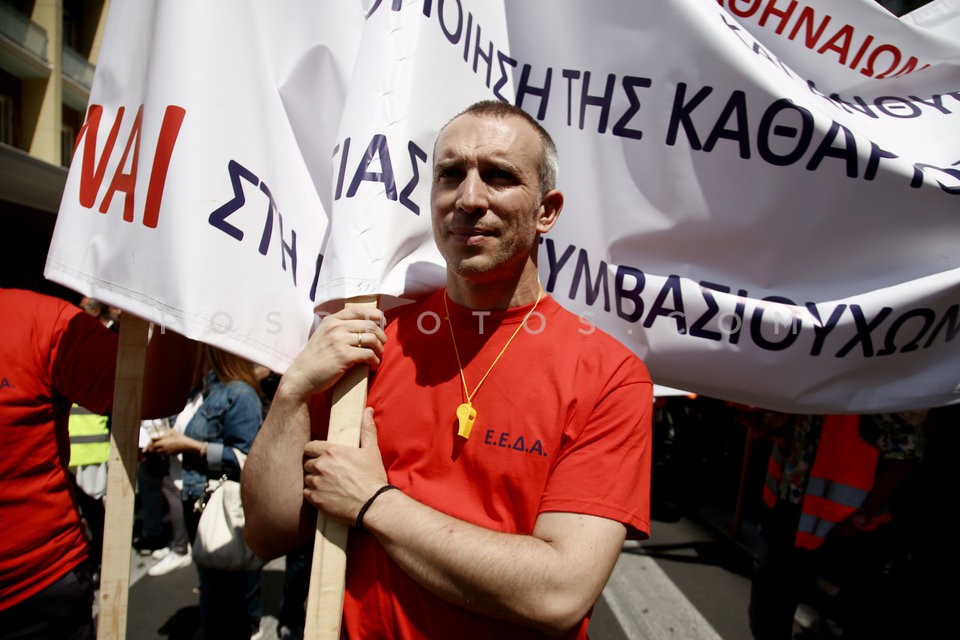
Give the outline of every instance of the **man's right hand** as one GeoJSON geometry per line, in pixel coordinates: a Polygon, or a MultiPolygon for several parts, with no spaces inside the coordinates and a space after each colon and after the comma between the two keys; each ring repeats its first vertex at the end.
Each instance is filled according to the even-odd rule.
{"type": "Polygon", "coordinates": [[[348,369],[357,364],[365,364],[374,369],[379,365],[386,336],[381,326],[383,322],[383,312],[377,308],[353,306],[345,308],[323,319],[303,350],[283,376],[278,393],[282,393],[288,398],[305,401],[315,394],[326,390],[333,386],[348,369]]]}

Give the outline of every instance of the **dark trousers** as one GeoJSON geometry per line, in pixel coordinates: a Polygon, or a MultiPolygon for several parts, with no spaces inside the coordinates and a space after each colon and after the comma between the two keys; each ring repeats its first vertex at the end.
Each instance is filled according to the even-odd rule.
{"type": "Polygon", "coordinates": [[[34,596],[0,613],[0,640],[94,640],[96,633],[92,612],[95,588],[90,567],[83,566],[70,571],[56,582],[34,596]]]}
{"type": "Polygon", "coordinates": [[[313,552],[313,543],[311,542],[291,552],[285,556],[285,570],[278,622],[281,627],[285,626],[292,630],[302,630],[305,622],[305,604],[308,594],[313,552]]]}
{"type": "Polygon", "coordinates": [[[750,627],[755,640],[791,640],[795,613],[802,596],[809,590],[818,575],[815,553],[793,546],[800,514],[800,506],[783,502],[768,512],[760,527],[760,546],[758,550],[758,566],[752,579],[749,613],[750,627]]]}
{"type": "Polygon", "coordinates": [[[163,519],[164,515],[164,497],[162,491],[162,479],[168,473],[169,465],[166,460],[155,454],[146,454],[137,468],[137,493],[141,506],[141,540],[142,548],[152,549],[166,546],[166,538],[163,519]]]}
{"type": "Polygon", "coordinates": [[[188,552],[189,536],[186,525],[183,501],[180,489],[178,489],[171,475],[167,473],[161,480],[161,492],[167,504],[170,518],[172,536],[169,544],[170,550],[182,555],[188,552]]]}
{"type": "Polygon", "coordinates": [[[89,496],[77,487],[77,495],[81,516],[86,522],[90,537],[90,557],[96,566],[100,566],[103,548],[103,540],[105,521],[105,510],[103,501],[89,496]]]}

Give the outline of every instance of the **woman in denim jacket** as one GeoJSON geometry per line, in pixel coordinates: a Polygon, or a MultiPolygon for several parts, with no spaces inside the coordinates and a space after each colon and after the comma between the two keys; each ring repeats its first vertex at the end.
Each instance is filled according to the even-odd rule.
{"type": "MultiPolygon", "coordinates": [[[[235,450],[247,454],[261,425],[264,414],[263,396],[255,365],[249,361],[214,347],[203,345],[202,369],[203,374],[197,391],[205,396],[202,403],[182,434],[173,431],[152,443],[148,449],[166,455],[183,454],[183,490],[184,513],[191,544],[195,539],[200,513],[195,511],[194,504],[203,495],[208,480],[216,480],[224,475],[233,480],[240,480],[240,465],[235,450]]],[[[206,637],[246,640],[258,632],[262,609],[260,597],[260,570],[244,572],[245,580],[235,572],[197,567],[200,583],[200,610],[206,637]]]]}

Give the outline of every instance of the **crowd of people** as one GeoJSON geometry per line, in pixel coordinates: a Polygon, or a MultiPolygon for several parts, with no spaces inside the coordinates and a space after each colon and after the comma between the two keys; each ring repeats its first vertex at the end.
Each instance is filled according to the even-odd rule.
{"type": "Polygon", "coordinates": [[[761,517],[757,567],[753,576],[749,612],[750,627],[756,640],[792,639],[797,608],[820,578],[841,583],[835,586],[842,594],[842,605],[823,610],[833,627],[827,633],[860,639],[880,637],[904,620],[893,614],[881,619],[873,612],[891,597],[891,582],[882,580],[883,564],[893,561],[895,550],[891,539],[880,540],[876,549],[867,548],[877,544],[876,533],[888,531],[903,491],[922,461],[927,410],[888,414],[861,415],[790,415],[762,412],[763,427],[772,431],[773,441],[761,494],[765,508],[761,517]],[[855,575],[836,576],[836,570],[858,555],[863,561],[855,575]]]}
{"type": "Polygon", "coordinates": [[[733,573],[750,578],[749,602],[745,608],[744,635],[758,640],[902,637],[937,637],[949,613],[944,594],[934,585],[956,564],[942,507],[948,500],[953,478],[948,453],[955,443],[960,405],[894,413],[854,415],[790,414],[713,399],[676,396],[658,399],[655,444],[654,503],[661,510],[658,519],[673,520],[683,513],[724,534],[725,564],[733,573]]]}
{"type": "MultiPolygon", "coordinates": [[[[343,617],[345,636],[353,638],[586,638],[592,610],[628,538],[645,539],[650,533],[654,398],[651,377],[638,357],[603,331],[583,332],[581,321],[542,289],[537,263],[539,240],[557,221],[565,200],[556,186],[557,150],[548,132],[524,111],[502,102],[485,101],[470,106],[443,126],[434,146],[431,204],[434,239],[446,263],[446,287],[392,313],[349,307],[325,318],[274,389],[270,371],[232,353],[170,335],[164,362],[148,361],[147,393],[163,390],[159,401],[145,400],[139,488],[142,511],[141,549],[157,558],[150,576],[188,569],[199,516],[194,507],[209,482],[224,475],[242,483],[247,543],[264,560],[286,556],[288,577],[281,624],[300,627],[317,511],[351,526],[343,617]],[[371,370],[359,448],[326,441],[333,386],[356,364],[371,370]],[[417,320],[426,312],[442,319],[443,331],[423,333],[417,320]]],[[[95,468],[106,460],[73,456],[70,447],[103,443],[108,421],[92,427],[81,416],[110,416],[118,336],[93,315],[106,312],[92,300],[81,305],[20,290],[0,289],[0,446],[0,514],[23,523],[0,541],[0,638],[91,638],[102,484],[95,468]]],[[[787,416],[758,412],[757,419],[778,432],[763,497],[770,510],[749,613],[756,640],[788,638],[809,554],[836,537],[886,526],[895,490],[921,457],[924,413],[883,416],[787,416]]],[[[262,634],[261,571],[228,572],[196,567],[202,625],[207,638],[248,639],[262,634]]]]}

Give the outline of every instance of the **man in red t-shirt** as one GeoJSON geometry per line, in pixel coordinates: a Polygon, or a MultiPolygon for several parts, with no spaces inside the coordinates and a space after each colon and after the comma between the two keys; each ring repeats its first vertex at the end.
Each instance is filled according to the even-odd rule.
{"type": "Polygon", "coordinates": [[[358,528],[348,545],[344,627],[349,638],[531,638],[546,634],[585,639],[590,611],[614,567],[625,537],[648,536],[652,385],[645,366],[620,343],[561,307],[540,285],[537,267],[539,236],[553,228],[564,200],[555,186],[557,159],[554,143],[536,121],[512,105],[490,101],[475,104],[444,126],[435,144],[432,201],[434,238],[447,264],[447,288],[391,314],[383,329],[381,312],[348,309],[326,318],[281,381],[268,416],[252,448],[243,476],[248,542],[263,557],[275,557],[305,542],[314,532],[315,508],[358,528]],[[357,362],[373,367],[359,449],[313,439],[325,437],[331,386],[357,362]]]}
{"type": "MultiPolygon", "coordinates": [[[[71,405],[75,403],[103,415],[111,411],[119,336],[81,308],[64,300],[25,290],[0,288],[0,501],[0,518],[8,525],[0,539],[0,637],[48,638],[52,640],[93,638],[95,634],[92,612],[94,590],[87,541],[68,468],[70,456],[68,424],[71,405]]],[[[145,416],[174,414],[181,394],[185,395],[194,352],[188,341],[168,331],[165,338],[151,341],[149,369],[157,374],[145,380],[158,392],[143,399],[145,416]]]]}
{"type": "Polygon", "coordinates": [[[41,637],[93,637],[92,602],[94,587],[87,564],[88,548],[68,470],[69,454],[68,418],[73,401],[101,415],[111,409],[118,336],[77,306],[60,299],[28,291],[0,288],[0,416],[0,514],[9,525],[0,539],[0,636],[26,624],[41,637]],[[49,594],[50,608],[33,606],[42,592],[49,594]]]}

